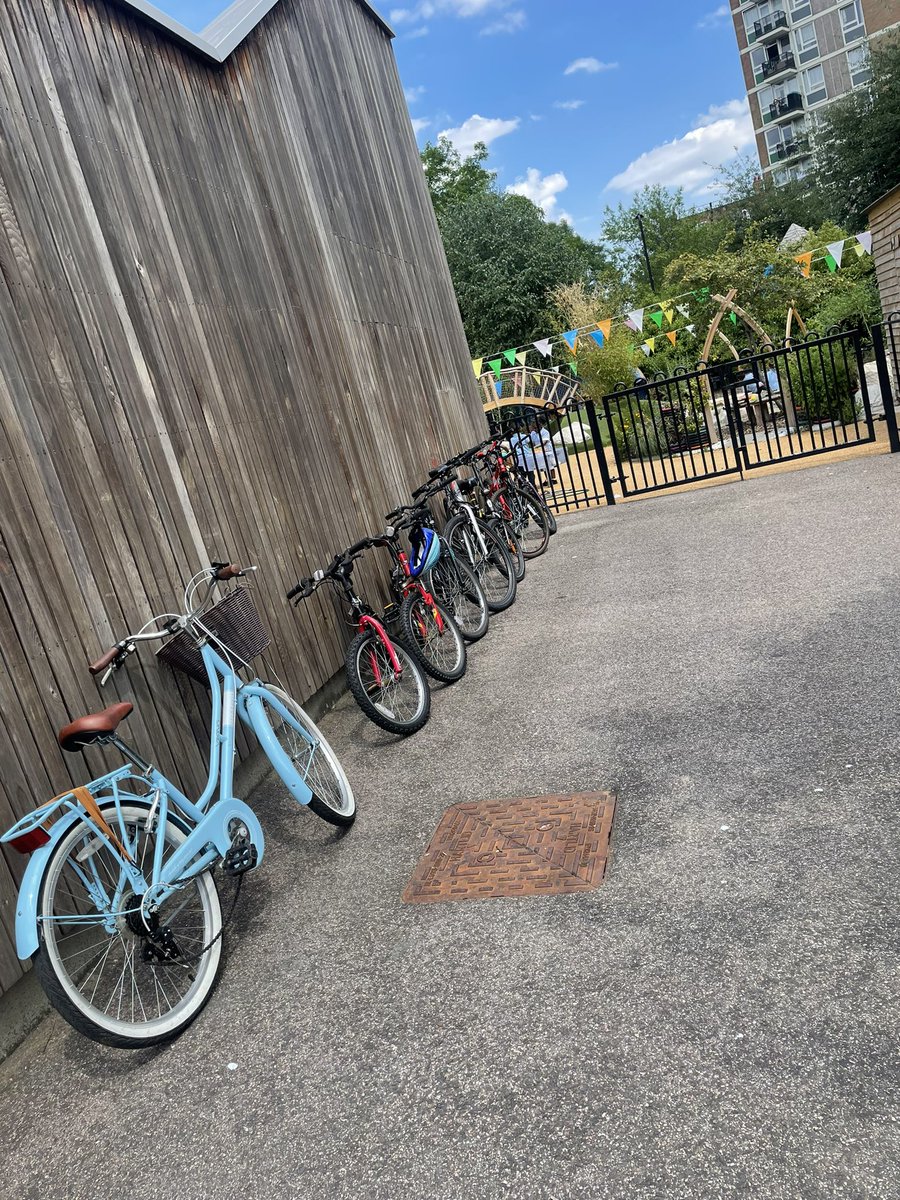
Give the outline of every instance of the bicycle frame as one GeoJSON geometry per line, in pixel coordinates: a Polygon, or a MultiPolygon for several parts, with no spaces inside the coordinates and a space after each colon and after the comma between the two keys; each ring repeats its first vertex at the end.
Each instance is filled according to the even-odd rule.
{"type": "Polygon", "coordinates": [[[212,867],[230,849],[235,822],[245,826],[261,862],[265,844],[263,829],[249,805],[232,796],[236,716],[251,728],[276,770],[284,777],[295,800],[307,805],[312,794],[308,786],[293,779],[295,769],[273,732],[264,712],[263,699],[309,743],[311,756],[317,745],[284,705],[257,678],[248,684],[239,679],[233,666],[207,641],[199,648],[210,681],[212,705],[209,778],[199,800],[192,802],[169,780],[114,735],[104,740],[117,746],[131,762],[87,784],[87,789],[103,811],[105,828],[90,815],[72,793],[66,793],[28,815],[3,836],[5,841],[43,827],[54,814],[65,811],[53,821],[47,842],[31,854],[20,889],[16,920],[16,946],[20,958],[30,958],[39,947],[39,893],[47,862],[61,839],[78,823],[87,826],[94,835],[78,865],[74,867],[101,917],[85,916],[85,923],[102,923],[110,934],[115,933],[115,915],[127,886],[146,905],[160,905],[189,880],[212,867]],[[147,808],[146,829],[155,821],[157,833],[149,877],[131,856],[122,806],[133,803],[147,808]],[[99,843],[105,845],[122,867],[111,895],[109,880],[101,880],[92,860],[99,843]],[[170,813],[183,828],[191,829],[182,845],[163,863],[164,833],[170,813]],[[139,794],[122,790],[120,786],[129,781],[145,789],[139,794]],[[218,787],[218,800],[209,806],[218,787]]]}

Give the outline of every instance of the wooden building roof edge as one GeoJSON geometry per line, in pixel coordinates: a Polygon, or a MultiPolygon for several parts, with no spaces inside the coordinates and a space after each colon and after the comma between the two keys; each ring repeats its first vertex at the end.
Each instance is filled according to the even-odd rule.
{"type": "Polygon", "coordinates": [[[895,193],[900,191],[900,183],[897,183],[880,196],[867,207],[867,214],[872,212],[876,208],[895,193]]]}
{"type": "MultiPolygon", "coordinates": [[[[147,0],[113,0],[116,4],[164,31],[167,35],[215,64],[222,64],[280,0],[236,0],[199,33],[195,33],[147,0]]],[[[374,20],[387,36],[393,38],[394,32],[367,0],[351,0],[357,4],[374,20]]]]}

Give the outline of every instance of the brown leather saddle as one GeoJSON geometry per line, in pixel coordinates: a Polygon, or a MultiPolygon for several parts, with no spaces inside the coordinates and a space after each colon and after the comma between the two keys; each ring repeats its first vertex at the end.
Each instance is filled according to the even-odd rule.
{"type": "Polygon", "coordinates": [[[76,752],[93,743],[114,733],[120,723],[128,717],[135,706],[130,702],[121,702],[112,705],[100,712],[89,714],[74,720],[58,732],[58,742],[63,749],[69,752],[76,752]]]}

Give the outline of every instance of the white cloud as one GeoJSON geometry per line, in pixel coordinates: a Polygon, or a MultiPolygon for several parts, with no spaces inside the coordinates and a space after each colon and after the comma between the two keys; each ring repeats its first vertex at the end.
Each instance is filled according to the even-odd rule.
{"type": "Polygon", "coordinates": [[[411,105],[417,102],[425,93],[427,89],[423,86],[404,88],[404,94],[407,104],[411,105]]]}
{"type": "Polygon", "coordinates": [[[645,185],[660,184],[672,187],[683,187],[688,194],[708,193],[718,168],[755,142],[748,100],[731,100],[721,106],[713,106],[696,120],[694,127],[681,137],[655,147],[639,156],[605,186],[607,190],[635,191],[645,185]]]}
{"type": "Polygon", "coordinates": [[[702,30],[707,30],[717,28],[723,24],[731,17],[731,11],[728,4],[722,4],[716,9],[704,15],[697,24],[697,29],[702,30]]]}
{"type": "Polygon", "coordinates": [[[417,118],[412,120],[413,129],[416,135],[417,135],[431,125],[431,121],[423,118],[417,118]]]}
{"type": "Polygon", "coordinates": [[[619,64],[616,62],[609,63],[603,62],[593,57],[587,57],[574,60],[563,72],[567,76],[580,72],[595,74],[600,72],[613,70],[618,68],[619,64]]]}
{"type": "Polygon", "coordinates": [[[445,15],[467,18],[485,15],[493,11],[499,11],[507,8],[512,0],[420,0],[411,7],[392,9],[389,14],[389,20],[392,25],[399,25],[412,22],[432,19],[433,17],[445,15]]]}
{"type": "Polygon", "coordinates": [[[499,118],[484,118],[476,113],[459,126],[441,131],[437,136],[448,138],[463,157],[472,153],[476,144],[482,142],[488,146],[498,138],[514,132],[520,126],[520,117],[507,120],[499,118]]]}
{"type": "Polygon", "coordinates": [[[556,213],[556,208],[560,194],[568,188],[568,181],[564,173],[558,172],[544,176],[537,168],[528,168],[525,178],[506,188],[507,193],[525,196],[543,210],[545,217],[549,220],[568,220],[571,224],[571,219],[567,213],[556,213]]]}
{"type": "Polygon", "coordinates": [[[512,10],[501,15],[494,21],[480,30],[480,35],[485,36],[504,34],[511,34],[522,30],[527,24],[527,16],[523,10],[512,10]]]}
{"type": "Polygon", "coordinates": [[[411,31],[407,34],[403,36],[408,40],[421,38],[427,36],[429,32],[429,27],[426,25],[411,31]]]}
{"type": "Polygon", "coordinates": [[[582,99],[575,99],[577,100],[561,101],[554,102],[553,107],[563,110],[576,110],[583,106],[586,102],[582,99]]]}

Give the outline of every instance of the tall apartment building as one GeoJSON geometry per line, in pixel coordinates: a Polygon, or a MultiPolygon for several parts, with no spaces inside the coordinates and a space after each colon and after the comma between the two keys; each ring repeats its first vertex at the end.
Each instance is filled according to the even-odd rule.
{"type": "Polygon", "coordinates": [[[868,50],[870,39],[900,25],[900,0],[730,0],[760,159],[764,172],[773,172],[779,182],[801,177],[807,168],[810,154],[809,131],[822,107],[867,82],[870,77],[868,50]]]}

